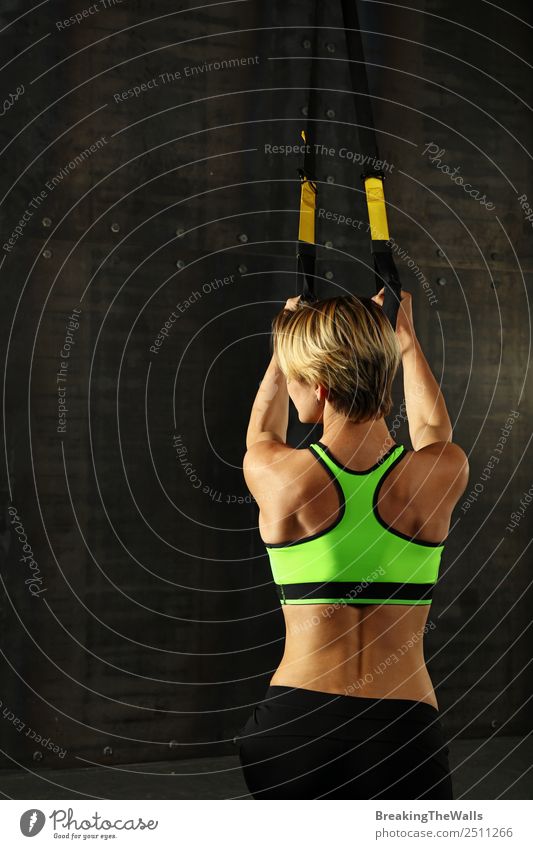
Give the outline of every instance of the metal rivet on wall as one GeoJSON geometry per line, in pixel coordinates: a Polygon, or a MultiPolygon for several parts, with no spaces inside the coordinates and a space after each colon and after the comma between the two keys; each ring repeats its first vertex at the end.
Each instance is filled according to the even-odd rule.
{"type": "Polygon", "coordinates": [[[50,218],[48,217],[44,217],[42,220],[42,225],[47,228],[48,228],[51,226],[52,222],[50,218]]]}
{"type": "Polygon", "coordinates": [[[35,751],[32,757],[34,762],[39,762],[41,761],[43,757],[43,753],[40,751],[35,751]]]}
{"type": "Polygon", "coordinates": [[[306,105],[301,108],[301,114],[306,117],[308,116],[308,108],[306,105]]]}
{"type": "Polygon", "coordinates": [[[332,175],[328,175],[326,178],[326,182],[330,184],[334,184],[335,182],[335,177],[332,175]]]}
{"type": "Polygon", "coordinates": [[[334,276],[333,272],[331,271],[326,271],[324,275],[325,279],[330,280],[332,280],[334,276]]]}
{"type": "Polygon", "coordinates": [[[336,49],[336,47],[334,43],[331,42],[326,44],[326,47],[329,53],[335,53],[336,49]]]}
{"type": "Polygon", "coordinates": [[[175,264],[178,269],[181,269],[185,267],[185,262],[182,260],[177,260],[175,264]]]}
{"type": "Polygon", "coordinates": [[[328,119],[332,119],[335,118],[335,112],[332,108],[328,108],[326,111],[326,116],[328,119]]]}
{"type": "Polygon", "coordinates": [[[103,754],[108,757],[112,755],[113,753],[113,751],[111,747],[110,746],[106,746],[103,750],[103,754]]]}
{"type": "Polygon", "coordinates": [[[52,252],[51,250],[47,248],[42,251],[42,256],[46,259],[50,259],[52,256],[52,252]]]}
{"type": "Polygon", "coordinates": [[[243,233],[240,233],[238,237],[239,242],[243,243],[247,243],[248,242],[248,238],[247,234],[243,233]]]}
{"type": "Polygon", "coordinates": [[[185,232],[184,228],[180,227],[176,229],[176,235],[177,237],[181,237],[183,236],[185,232]]]}
{"type": "Polygon", "coordinates": [[[443,286],[447,284],[446,278],[443,277],[439,277],[437,280],[437,284],[441,286],[443,286]]]}
{"type": "Polygon", "coordinates": [[[241,274],[245,274],[247,271],[248,270],[246,265],[242,264],[241,263],[238,267],[238,272],[241,274]]]}
{"type": "Polygon", "coordinates": [[[333,242],[329,240],[324,243],[325,248],[329,249],[333,248],[333,242]]]}
{"type": "Polygon", "coordinates": [[[439,248],[440,249],[437,249],[436,253],[438,257],[443,258],[445,255],[443,250],[439,248]]]}
{"type": "Polygon", "coordinates": [[[120,226],[117,222],[113,222],[110,228],[113,233],[118,233],[120,230],[120,226]]]}
{"type": "Polygon", "coordinates": [[[310,49],[312,45],[311,40],[309,39],[304,39],[302,42],[302,47],[305,49],[310,49]]]}

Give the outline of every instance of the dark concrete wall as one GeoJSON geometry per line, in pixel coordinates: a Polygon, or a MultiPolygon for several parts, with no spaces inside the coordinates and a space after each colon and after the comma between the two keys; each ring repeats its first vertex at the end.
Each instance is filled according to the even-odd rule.
{"type": "MultiPolygon", "coordinates": [[[[269,320],[295,290],[294,240],[297,228],[299,158],[265,152],[265,145],[297,142],[309,78],[310,3],[229,2],[195,11],[167,2],[112,4],[68,26],[56,22],[75,13],[70,2],[25,13],[21,3],[2,4],[3,93],[19,93],[0,120],[3,245],[27,213],[19,235],[2,253],[3,300],[1,346],[5,368],[5,431],[0,623],[2,672],[0,732],[3,765],[141,761],[229,752],[233,735],[265,688],[282,652],[282,619],[257,529],[257,513],[241,474],[245,432],[252,398],[268,361],[269,320]],[[74,308],[81,310],[63,381],[57,384],[68,320],[74,308]],[[58,433],[58,387],[66,390],[66,432],[58,433]],[[249,64],[199,71],[204,62],[244,59],[249,64]],[[173,309],[179,316],[161,345],[150,351],[173,309]],[[22,527],[35,562],[22,561],[22,527]],[[21,523],[16,534],[7,507],[14,506],[21,523]]],[[[458,442],[470,453],[471,483],[456,511],[432,614],[439,627],[429,634],[426,654],[447,728],[458,734],[520,733],[529,728],[531,637],[531,519],[528,508],[513,531],[505,529],[530,486],[530,372],[531,227],[517,198],[525,191],[531,201],[531,54],[526,1],[498,10],[477,2],[459,7],[439,0],[395,9],[389,4],[361,4],[380,149],[391,168],[386,185],[403,286],[413,292],[418,331],[446,397],[458,442]],[[468,194],[424,151],[430,143],[443,150],[439,163],[459,170],[493,209],[468,194]],[[501,432],[513,410],[519,412],[506,436],[501,432]]],[[[333,153],[318,157],[320,207],[365,221],[358,168],[340,150],[359,151],[338,5],[326,3],[319,41],[321,86],[316,134],[333,153]]],[[[372,292],[367,233],[323,218],[319,226],[319,257],[320,293],[372,292]]],[[[398,440],[408,442],[399,379],[391,424],[398,440]]],[[[311,434],[292,424],[290,439],[310,439],[311,434]]]]}

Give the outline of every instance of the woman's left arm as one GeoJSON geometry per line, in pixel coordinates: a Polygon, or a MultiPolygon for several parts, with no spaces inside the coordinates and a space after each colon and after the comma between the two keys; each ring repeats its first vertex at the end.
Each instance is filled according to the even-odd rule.
{"type": "Polygon", "coordinates": [[[267,440],[285,443],[287,433],[289,410],[289,399],[285,377],[280,369],[274,353],[259,388],[253,404],[246,437],[246,445],[247,449],[258,442],[267,440]]]}
{"type": "MultiPolygon", "coordinates": [[[[265,374],[261,382],[252,407],[246,438],[246,446],[249,450],[255,443],[267,440],[284,443],[286,442],[289,413],[289,398],[285,377],[279,366],[274,353],[265,374]]],[[[298,296],[289,299],[284,308],[290,310],[296,309],[300,298],[298,296]]]]}

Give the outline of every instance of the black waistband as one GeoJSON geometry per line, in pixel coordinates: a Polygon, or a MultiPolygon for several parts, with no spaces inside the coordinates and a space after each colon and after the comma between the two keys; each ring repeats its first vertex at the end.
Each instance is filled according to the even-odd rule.
{"type": "Polygon", "coordinates": [[[303,745],[308,745],[312,740],[335,739],[349,743],[351,748],[375,744],[390,744],[392,750],[404,746],[422,748],[432,757],[437,758],[445,768],[448,750],[438,709],[425,702],[403,699],[375,698],[333,694],[301,688],[271,685],[266,692],[262,701],[257,704],[244,727],[236,735],[242,741],[272,737],[301,739],[303,745]]]}
{"type": "Polygon", "coordinates": [[[370,719],[400,720],[408,722],[419,722],[425,725],[434,722],[440,723],[440,714],[438,709],[427,702],[406,699],[365,697],[331,693],[315,690],[276,685],[270,685],[263,699],[263,705],[284,705],[300,708],[305,712],[317,708],[324,709],[329,714],[336,714],[348,717],[360,716],[370,719]]]}

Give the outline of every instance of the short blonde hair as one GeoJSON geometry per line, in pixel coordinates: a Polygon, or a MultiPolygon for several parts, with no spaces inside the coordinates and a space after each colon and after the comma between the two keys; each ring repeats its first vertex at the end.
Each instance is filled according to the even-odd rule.
{"type": "Polygon", "coordinates": [[[272,337],[273,349],[281,369],[288,380],[297,380],[307,384],[321,384],[328,392],[328,400],[334,409],[354,422],[362,422],[388,415],[393,408],[392,384],[401,360],[401,351],[395,331],[379,305],[367,297],[348,295],[328,298],[311,303],[300,302],[295,310],[282,310],[272,321],[272,337]]]}

